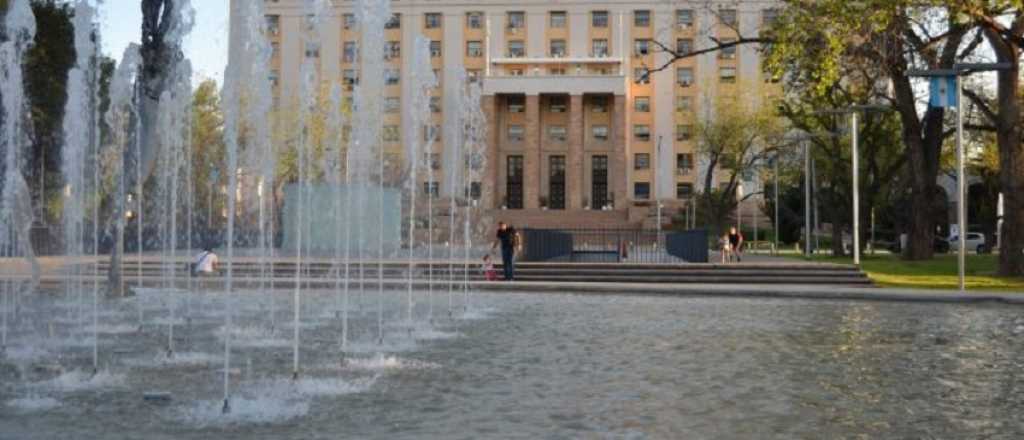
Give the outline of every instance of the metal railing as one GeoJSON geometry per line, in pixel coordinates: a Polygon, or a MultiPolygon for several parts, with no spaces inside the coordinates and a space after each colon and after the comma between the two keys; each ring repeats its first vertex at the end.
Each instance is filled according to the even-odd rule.
{"type": "Polygon", "coordinates": [[[657,264],[662,263],[707,262],[707,236],[705,231],[678,232],[636,229],[523,229],[524,261],[575,262],[605,262],[657,264]]]}

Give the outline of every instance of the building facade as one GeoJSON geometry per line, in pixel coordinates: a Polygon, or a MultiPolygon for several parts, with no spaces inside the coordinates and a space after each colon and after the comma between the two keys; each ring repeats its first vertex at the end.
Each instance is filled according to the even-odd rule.
{"type": "MultiPolygon", "coordinates": [[[[387,80],[384,122],[385,139],[397,153],[403,151],[402,140],[420,134],[421,127],[410,127],[408,106],[402,106],[412,91],[402,75],[410,70],[412,44],[418,34],[430,39],[431,63],[441,82],[431,101],[430,127],[438,127],[437,156],[445,149],[446,109],[459,104],[444,91],[454,83],[458,69],[465,69],[471,81],[481,81],[484,93],[481,104],[488,119],[488,164],[481,187],[483,203],[492,209],[619,210],[653,199],[686,200],[702,182],[694,137],[694,122],[708,111],[710,101],[721,88],[764,83],[758,48],[752,45],[686,58],[669,65],[669,55],[657,49],[661,43],[683,53],[708,47],[719,41],[756,36],[760,28],[774,16],[775,1],[631,1],[564,0],[556,2],[534,0],[457,2],[448,0],[404,0],[391,2],[394,16],[386,28],[387,80]]],[[[305,57],[318,57],[322,78],[336,78],[350,85],[359,81],[358,32],[350,0],[336,1],[327,19],[325,40],[313,45],[304,41],[306,18],[302,0],[265,0],[267,25],[274,50],[272,72],[278,103],[298,95],[300,67],[305,57]]],[[[438,191],[424,182],[423,191],[438,191]]]]}

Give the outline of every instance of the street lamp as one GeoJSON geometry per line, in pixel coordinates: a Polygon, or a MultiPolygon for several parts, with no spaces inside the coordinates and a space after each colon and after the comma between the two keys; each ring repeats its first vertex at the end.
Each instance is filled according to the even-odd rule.
{"type": "Polygon", "coordinates": [[[956,121],[957,171],[957,218],[959,231],[958,236],[958,267],[959,287],[961,292],[966,291],[965,273],[966,259],[966,245],[967,223],[965,171],[965,159],[963,143],[963,78],[977,72],[1012,70],[1015,66],[1011,63],[967,63],[963,64],[954,64],[952,69],[912,70],[907,73],[910,77],[953,78],[955,85],[955,97],[951,106],[949,101],[933,103],[943,107],[955,107],[957,115],[956,121]]]}
{"type": "Polygon", "coordinates": [[[861,262],[860,259],[860,207],[859,186],[860,182],[859,171],[859,142],[858,116],[860,112],[881,111],[890,111],[891,107],[880,105],[854,105],[839,109],[829,110],[825,113],[844,114],[850,114],[851,118],[852,167],[853,230],[853,242],[854,264],[859,266],[861,262]]]}

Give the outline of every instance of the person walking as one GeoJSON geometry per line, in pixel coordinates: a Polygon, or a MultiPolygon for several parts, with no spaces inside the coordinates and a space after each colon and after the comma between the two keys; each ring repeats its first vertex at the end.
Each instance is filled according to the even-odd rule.
{"type": "Polygon", "coordinates": [[[502,261],[505,281],[510,281],[514,280],[514,260],[516,251],[519,244],[519,236],[517,231],[512,227],[504,222],[499,222],[495,240],[492,245],[491,249],[494,250],[500,243],[501,249],[502,261]]]}
{"type": "Polygon", "coordinates": [[[732,255],[735,256],[737,262],[742,262],[742,248],[744,241],[742,234],[738,231],[736,227],[731,227],[728,237],[729,243],[731,250],[732,255]]]}

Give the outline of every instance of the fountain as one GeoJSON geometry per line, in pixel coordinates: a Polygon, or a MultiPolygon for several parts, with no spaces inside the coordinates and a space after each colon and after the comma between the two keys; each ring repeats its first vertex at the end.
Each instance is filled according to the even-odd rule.
{"type": "MultiPolygon", "coordinates": [[[[409,251],[406,319],[411,328],[413,324],[413,296],[415,271],[416,245],[415,235],[417,222],[416,201],[419,189],[419,169],[421,165],[420,158],[429,152],[433,137],[428,135],[421,145],[427,117],[430,113],[430,94],[437,86],[437,80],[431,68],[430,60],[429,39],[419,34],[413,42],[412,60],[413,70],[408,77],[412,84],[411,106],[412,132],[406,134],[406,156],[409,173],[408,178],[410,212],[409,210],[408,243],[409,251]]],[[[431,166],[429,156],[424,162],[429,172],[431,166]]],[[[428,272],[432,272],[432,266],[428,266],[428,272]]],[[[428,216],[432,216],[432,212],[428,211],[428,216]]]]}

